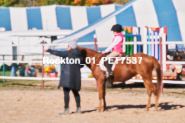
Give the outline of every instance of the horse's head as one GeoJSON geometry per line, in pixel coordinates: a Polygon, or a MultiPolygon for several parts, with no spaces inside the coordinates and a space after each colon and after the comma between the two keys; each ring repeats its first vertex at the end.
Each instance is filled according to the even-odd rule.
{"type": "Polygon", "coordinates": [[[95,64],[99,64],[99,60],[101,59],[102,55],[102,54],[98,52],[87,48],[81,47],[77,47],[81,52],[83,56],[84,59],[84,63],[86,63],[86,58],[89,57],[92,59],[93,59],[94,57],[94,61],[92,60],[90,61],[93,63],[89,64],[86,64],[87,66],[91,68],[91,66],[95,61],[95,64]]]}

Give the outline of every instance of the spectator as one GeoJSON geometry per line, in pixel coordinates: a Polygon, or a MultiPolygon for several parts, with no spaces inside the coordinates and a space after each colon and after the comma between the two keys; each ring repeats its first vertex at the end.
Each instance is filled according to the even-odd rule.
{"type": "Polygon", "coordinates": [[[182,58],[184,61],[185,59],[185,50],[182,58]]]}
{"type": "Polygon", "coordinates": [[[178,53],[179,52],[175,53],[174,57],[174,61],[177,61],[178,60],[177,55],[178,57],[178,53]]]}
{"type": "MultiPolygon", "coordinates": [[[[9,76],[18,76],[16,75],[17,67],[18,67],[16,63],[12,63],[11,66],[11,75],[9,76]]],[[[15,60],[15,57],[13,55],[13,60],[15,60]]]]}
{"type": "Polygon", "coordinates": [[[28,63],[27,65],[26,63],[25,68],[26,77],[30,77],[30,73],[29,68],[30,70],[28,63]]]}
{"type": "Polygon", "coordinates": [[[25,75],[25,65],[24,64],[20,64],[20,76],[24,77],[25,75]]]}
{"type": "Polygon", "coordinates": [[[30,76],[33,77],[35,76],[35,66],[32,65],[29,70],[30,76]]]}
{"type": "MultiPolygon", "coordinates": [[[[25,63],[20,63],[19,66],[20,67],[19,70],[20,71],[19,75],[23,77],[25,76],[25,63]]],[[[23,55],[21,60],[24,61],[24,55],[23,55]]]]}

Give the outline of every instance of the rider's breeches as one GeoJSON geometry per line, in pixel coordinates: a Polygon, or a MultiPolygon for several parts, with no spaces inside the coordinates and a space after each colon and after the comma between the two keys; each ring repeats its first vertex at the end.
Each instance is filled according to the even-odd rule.
{"type": "Polygon", "coordinates": [[[65,109],[68,108],[69,108],[69,93],[71,89],[73,93],[76,101],[77,107],[78,109],[80,106],[80,96],[78,91],[76,90],[63,87],[64,95],[64,96],[65,109]]]}
{"type": "Polygon", "coordinates": [[[120,53],[118,52],[112,52],[105,57],[116,57],[120,55],[120,53]]]}
{"type": "MultiPolygon", "coordinates": [[[[120,53],[118,52],[111,52],[110,54],[106,56],[108,59],[107,60],[112,60],[110,59],[109,58],[112,57],[116,57],[120,55],[120,53]]],[[[105,64],[107,66],[109,74],[113,71],[111,69],[112,65],[110,63],[109,65],[107,61],[105,64]]]]}

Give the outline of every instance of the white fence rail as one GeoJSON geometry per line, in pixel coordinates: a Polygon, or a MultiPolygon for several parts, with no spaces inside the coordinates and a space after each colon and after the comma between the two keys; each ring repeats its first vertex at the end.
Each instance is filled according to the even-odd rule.
{"type": "MultiPolygon", "coordinates": [[[[68,43],[65,43],[61,44],[29,44],[27,45],[23,44],[19,44],[5,45],[0,45],[0,47],[9,46],[66,46],[67,44],[68,43]]],[[[145,44],[159,44],[160,42],[146,42],[140,41],[142,42],[124,42],[124,44],[126,44],[130,45],[128,44],[132,45],[136,44],[140,45],[145,44]]],[[[185,42],[184,41],[180,42],[182,41],[169,41],[171,42],[167,41],[169,42],[161,42],[163,44],[167,44],[165,45],[170,44],[184,44],[185,46],[185,42]]],[[[78,45],[93,45],[96,43],[92,42],[79,42],[78,45]]],[[[97,44],[102,44],[102,45],[106,43],[102,42],[97,42],[97,44]]]]}
{"type": "MultiPolygon", "coordinates": [[[[37,81],[41,80],[39,81],[44,80],[58,81],[61,79],[59,77],[53,78],[49,78],[35,77],[14,77],[4,76],[0,76],[0,79],[16,80],[39,80],[37,81]]],[[[166,80],[161,81],[165,84],[185,84],[185,81],[178,81],[166,80]]],[[[141,79],[131,79],[127,81],[126,82],[144,83],[143,82],[143,80],[141,79]]],[[[95,81],[95,78],[82,78],[82,80],[91,80],[95,81]]],[[[152,80],[153,83],[155,83],[158,81],[156,80],[152,80]]]]}
{"type": "MultiPolygon", "coordinates": [[[[184,44],[185,46],[185,42],[176,41],[170,42],[162,41],[161,43],[163,48],[162,50],[163,62],[162,60],[163,67],[163,71],[167,70],[166,69],[166,64],[185,64],[185,61],[166,61],[166,57],[163,56],[166,56],[166,45],[169,44],[184,44]]],[[[23,80],[54,80],[58,81],[60,79],[58,78],[50,78],[34,77],[16,77],[4,76],[0,76],[0,79],[6,79],[23,80]]],[[[9,46],[41,46],[67,46],[67,43],[63,43],[65,44],[39,44],[31,45],[33,44],[25,45],[20,45],[22,44],[16,45],[0,45],[0,47],[9,46]]],[[[146,53],[146,45],[149,44],[159,44],[160,42],[152,42],[143,41],[139,42],[124,42],[124,44],[137,45],[137,44],[145,46],[144,47],[144,53],[146,53]]],[[[42,63],[42,61],[19,61],[21,60],[17,61],[5,60],[0,60],[0,63],[42,63]]],[[[185,81],[177,81],[167,80],[163,80],[163,83],[174,84],[185,84],[185,81]]],[[[78,45],[95,45],[95,43],[93,42],[80,42],[82,43],[78,43],[78,45]]],[[[131,79],[127,81],[130,82],[135,82],[142,83],[143,81],[144,80],[136,79],[131,79]]],[[[82,80],[96,80],[93,78],[82,78],[82,80]]],[[[98,45],[100,44],[103,45],[106,43],[101,42],[97,42],[97,46],[98,45]]],[[[156,80],[152,80],[152,82],[156,83],[156,80]]],[[[4,54],[3,54],[1,55],[6,55],[4,54]]]]}

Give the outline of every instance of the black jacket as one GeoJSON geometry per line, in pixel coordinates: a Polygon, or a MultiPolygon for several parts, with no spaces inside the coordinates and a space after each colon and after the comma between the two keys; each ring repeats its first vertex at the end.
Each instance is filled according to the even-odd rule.
{"type": "MultiPolygon", "coordinates": [[[[83,65],[77,64],[63,64],[61,65],[62,69],[61,67],[61,72],[59,88],[62,87],[66,87],[71,89],[78,90],[78,92],[81,88],[81,75],[80,68],[84,66],[83,65]]],[[[82,63],[83,57],[80,50],[76,48],[77,49],[73,49],[69,51],[63,51],[65,52],[59,51],[57,51],[49,49],[46,51],[54,55],[59,56],[63,58],[67,58],[67,56],[69,60],[71,58],[76,59],[80,59],[80,63],[82,63]]]]}

